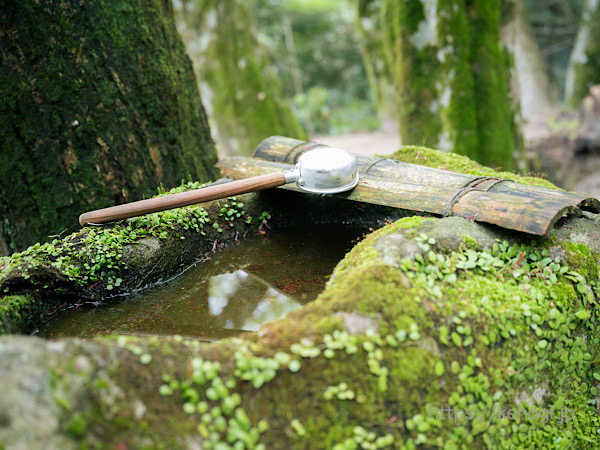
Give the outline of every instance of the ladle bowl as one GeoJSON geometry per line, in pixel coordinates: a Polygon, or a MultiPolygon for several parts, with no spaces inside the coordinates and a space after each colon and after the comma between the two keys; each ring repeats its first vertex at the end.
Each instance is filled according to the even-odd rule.
{"type": "Polygon", "coordinates": [[[334,148],[320,149],[322,148],[309,151],[301,155],[298,161],[296,169],[299,173],[299,177],[296,182],[299,188],[308,192],[320,194],[332,194],[344,192],[352,189],[357,185],[359,177],[356,167],[356,160],[355,156],[340,148],[334,148]]]}
{"type": "Polygon", "coordinates": [[[82,226],[95,225],[142,215],[191,205],[241,194],[268,189],[296,182],[299,188],[310,193],[323,194],[332,194],[344,192],[352,189],[357,185],[359,178],[355,156],[341,148],[317,148],[306,152],[301,155],[295,167],[285,172],[269,174],[230,182],[190,191],[153,198],[84,213],[79,216],[79,222],[82,226]]]}

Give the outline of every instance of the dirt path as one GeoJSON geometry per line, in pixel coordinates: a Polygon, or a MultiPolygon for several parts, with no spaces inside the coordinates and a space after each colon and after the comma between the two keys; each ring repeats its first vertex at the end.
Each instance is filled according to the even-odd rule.
{"type": "MultiPolygon", "coordinates": [[[[399,134],[393,130],[393,126],[386,124],[386,129],[372,132],[358,132],[350,134],[330,136],[328,135],[314,136],[309,140],[328,145],[332,147],[340,147],[354,153],[366,155],[372,155],[378,154],[385,155],[390,154],[398,150],[401,144],[401,140],[399,134]]],[[[537,140],[551,132],[545,124],[533,123],[523,125],[523,131],[525,139],[529,141],[537,140]]]]}
{"type": "Polygon", "coordinates": [[[311,141],[321,143],[329,146],[342,148],[353,153],[372,156],[377,154],[382,155],[390,154],[398,150],[400,146],[400,139],[399,134],[382,131],[374,132],[359,132],[350,134],[333,136],[317,136],[311,137],[311,141]]]}

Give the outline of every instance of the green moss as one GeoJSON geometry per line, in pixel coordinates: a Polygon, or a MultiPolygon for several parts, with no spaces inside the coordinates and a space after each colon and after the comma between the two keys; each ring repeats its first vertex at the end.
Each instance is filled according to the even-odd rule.
{"type": "Polygon", "coordinates": [[[423,225],[424,222],[430,219],[430,217],[416,216],[409,217],[403,218],[381,229],[378,235],[388,234],[400,230],[406,230],[415,229],[423,225]]]}
{"type": "Polygon", "coordinates": [[[66,425],[66,430],[69,435],[74,438],[83,438],[87,429],[87,420],[84,414],[74,414],[66,425]]]}
{"type": "MultiPolygon", "coordinates": [[[[599,349],[599,338],[588,342],[580,336],[596,326],[595,311],[585,309],[591,298],[575,288],[584,279],[562,262],[548,258],[548,249],[499,242],[492,251],[465,249],[449,254],[434,253],[431,240],[418,235],[417,240],[426,251],[425,257],[403,265],[402,269],[410,278],[413,288],[408,290],[395,269],[383,265],[371,254],[372,247],[365,244],[366,257],[362,264],[359,254],[348,254],[358,265],[348,264],[316,302],[294,315],[299,324],[309,321],[316,311],[329,313],[312,327],[315,331],[328,321],[327,316],[337,310],[355,310],[364,315],[376,314],[382,327],[380,336],[366,336],[365,351],[388,346],[396,350],[382,353],[381,365],[391,369],[382,392],[376,380],[361,392],[363,371],[344,366],[345,358],[354,359],[354,366],[362,364],[360,347],[357,354],[332,359],[336,366],[327,368],[320,365],[321,355],[311,361],[311,371],[317,364],[330,385],[336,385],[335,373],[351,374],[348,384],[357,397],[363,399],[362,410],[368,412],[368,419],[350,407],[352,402],[337,405],[344,412],[333,424],[313,419],[300,439],[324,440],[329,447],[353,425],[375,431],[390,418],[389,409],[380,410],[380,400],[405,419],[399,428],[393,428],[394,443],[403,442],[407,446],[500,445],[554,441],[585,443],[595,441],[599,421],[592,406],[596,390],[582,387],[594,382],[587,366],[599,349]],[[493,407],[516,408],[516,398],[528,400],[521,407],[555,412],[574,411],[576,420],[559,424],[557,419],[544,422],[527,418],[516,421],[489,416],[493,407]],[[430,407],[439,410],[443,404],[464,412],[487,409],[486,425],[464,419],[457,422],[429,417],[430,407]],[[425,400],[418,393],[424,379],[428,380],[425,400]],[[545,392],[540,404],[533,398],[535,388],[545,392]]],[[[274,324],[272,331],[281,331],[274,324]]],[[[295,412],[294,417],[306,417],[295,412]]]]}
{"type": "Polygon", "coordinates": [[[573,267],[588,281],[597,282],[599,278],[599,255],[592,251],[586,246],[583,244],[578,244],[571,242],[566,242],[561,246],[568,252],[565,259],[568,264],[573,267]]]}
{"type": "Polygon", "coordinates": [[[410,163],[422,165],[439,169],[472,175],[483,176],[490,176],[510,179],[522,184],[557,189],[552,183],[540,177],[528,176],[523,176],[510,172],[497,171],[478,163],[466,156],[453,153],[442,152],[425,147],[415,146],[404,146],[392,155],[384,155],[387,157],[410,163]]]}
{"type": "MultiPolygon", "coordinates": [[[[546,388],[556,398],[569,398],[573,395],[578,399],[561,404],[576,411],[593,427],[587,431],[593,438],[598,420],[591,408],[578,410],[578,405],[589,402],[579,392],[580,383],[589,383],[589,374],[584,373],[591,355],[597,353],[597,340],[585,345],[574,330],[578,327],[584,329],[590,326],[584,304],[591,298],[578,293],[573,284],[582,281],[577,273],[549,258],[547,250],[538,251],[528,246],[511,246],[501,242],[492,253],[464,250],[449,257],[431,256],[406,267],[408,275],[421,286],[433,309],[447,318],[439,341],[451,350],[453,346],[470,351],[466,366],[457,365],[455,370],[466,397],[461,401],[460,388],[448,400],[463,409],[481,409],[488,400],[512,402],[522,389],[549,378],[550,386],[546,388]],[[492,370],[490,366],[502,367],[506,363],[510,369],[508,375],[492,370]],[[441,287],[439,291],[431,288],[431,283],[425,283],[433,277],[441,287]],[[561,388],[571,389],[572,394],[561,394],[561,388]],[[453,298],[452,305],[449,309],[445,298],[453,298]],[[572,380],[574,370],[583,375],[572,380]],[[470,272],[464,277],[458,274],[463,270],[470,272]],[[486,367],[486,375],[476,367],[486,367]],[[479,354],[483,362],[476,363],[479,354]],[[452,342],[446,337],[452,333],[452,342]],[[568,359],[575,354],[579,355],[572,360],[568,359]],[[472,356],[474,365],[468,362],[472,356]],[[550,364],[550,359],[559,362],[550,364]]],[[[514,436],[504,428],[510,421],[505,421],[497,427],[490,427],[483,435],[483,440],[497,445],[501,442],[531,442],[551,436],[571,436],[575,431],[575,423],[567,424],[567,431],[555,426],[551,428],[529,421],[526,426],[513,427],[514,436]]],[[[447,445],[459,435],[458,429],[444,439],[435,441],[447,445]]],[[[471,430],[464,428],[465,437],[474,432],[476,427],[471,430]]],[[[553,403],[547,399],[543,405],[548,407],[553,403]]],[[[460,361],[460,356],[454,353],[455,360],[460,361]]],[[[589,438],[581,437],[583,443],[589,438]]]]}
{"type": "Polygon", "coordinates": [[[468,236],[464,236],[464,248],[467,249],[478,250],[480,247],[479,243],[474,239],[468,236]]]}
{"type": "Polygon", "coordinates": [[[426,221],[431,218],[420,216],[410,216],[412,217],[403,218],[387,226],[369,234],[349,251],[342,261],[335,268],[334,273],[336,276],[342,273],[349,267],[355,268],[362,266],[368,266],[372,264],[374,259],[380,259],[379,254],[372,246],[373,242],[382,235],[389,234],[401,230],[406,230],[415,229],[421,226],[426,221]]]}
{"type": "MultiPolygon", "coordinates": [[[[146,215],[115,223],[101,228],[89,227],[66,237],[62,240],[55,239],[51,243],[37,244],[20,253],[16,253],[5,259],[0,273],[5,277],[17,268],[21,270],[26,278],[28,272],[32,272],[43,262],[48,263],[68,279],[83,285],[100,282],[105,283],[108,290],[119,287],[122,281],[119,275],[127,267],[121,265],[124,246],[134,244],[141,239],[151,236],[164,240],[168,238],[185,239],[184,231],[192,231],[206,235],[205,226],[210,225],[222,234],[224,226],[233,226],[235,220],[250,223],[253,219],[245,214],[242,203],[238,202],[236,197],[232,197],[222,203],[218,216],[211,218],[205,208],[195,205],[146,215]]],[[[159,196],[175,193],[205,186],[196,182],[184,184],[167,192],[162,191],[159,196]]]]}
{"type": "Polygon", "coordinates": [[[28,295],[8,295],[0,297],[0,335],[3,334],[15,331],[27,318],[27,314],[29,311],[35,304],[34,298],[28,295]],[[26,311],[26,315],[22,313],[26,311]]]}
{"type": "MultiPolygon", "coordinates": [[[[182,406],[171,403],[168,398],[150,395],[160,386],[162,373],[171,365],[161,366],[154,363],[144,364],[140,359],[140,353],[151,352],[156,356],[157,350],[152,347],[151,340],[121,336],[117,338],[103,338],[104,342],[110,346],[96,348],[96,354],[86,354],[85,347],[77,342],[65,344],[72,358],[59,361],[52,373],[52,388],[55,401],[60,408],[59,420],[61,429],[78,445],[93,448],[104,447],[109,442],[116,444],[122,441],[135,448],[146,448],[151,441],[153,448],[180,448],[184,446],[184,436],[197,436],[196,426],[185,420],[173,420],[182,406]],[[124,367],[130,367],[136,374],[136,382],[131,382],[131,372],[124,367]],[[95,370],[100,359],[102,370],[95,370]]],[[[195,345],[186,347],[174,340],[161,341],[162,346],[169,346],[177,352],[196,352],[195,345]]],[[[182,354],[177,360],[182,364],[185,359],[182,354]]]]}

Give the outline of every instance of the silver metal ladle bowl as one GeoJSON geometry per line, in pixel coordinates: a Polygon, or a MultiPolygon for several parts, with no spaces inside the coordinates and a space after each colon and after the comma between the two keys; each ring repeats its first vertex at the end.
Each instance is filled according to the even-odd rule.
{"type": "Polygon", "coordinates": [[[359,178],[357,170],[356,157],[350,153],[340,148],[325,148],[311,150],[301,155],[295,169],[299,177],[295,180],[299,188],[308,192],[320,194],[332,194],[339,193],[353,189],[357,185],[359,178]]]}

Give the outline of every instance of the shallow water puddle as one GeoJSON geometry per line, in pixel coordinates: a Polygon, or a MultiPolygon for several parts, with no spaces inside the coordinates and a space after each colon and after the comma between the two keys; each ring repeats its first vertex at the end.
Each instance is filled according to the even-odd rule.
{"type": "MultiPolygon", "coordinates": [[[[363,234],[367,229],[338,225],[309,229],[296,229],[274,230],[265,235],[249,237],[237,244],[208,255],[211,259],[187,269],[184,273],[169,281],[124,299],[113,300],[111,305],[92,306],[85,304],[57,311],[36,335],[47,338],[57,338],[69,336],[89,337],[101,334],[176,334],[208,340],[216,340],[245,331],[257,331],[262,324],[276,319],[316,298],[323,289],[328,278],[336,264],[352,246],[352,241],[363,234]]],[[[197,255],[201,259],[206,255],[197,255]]]]}

